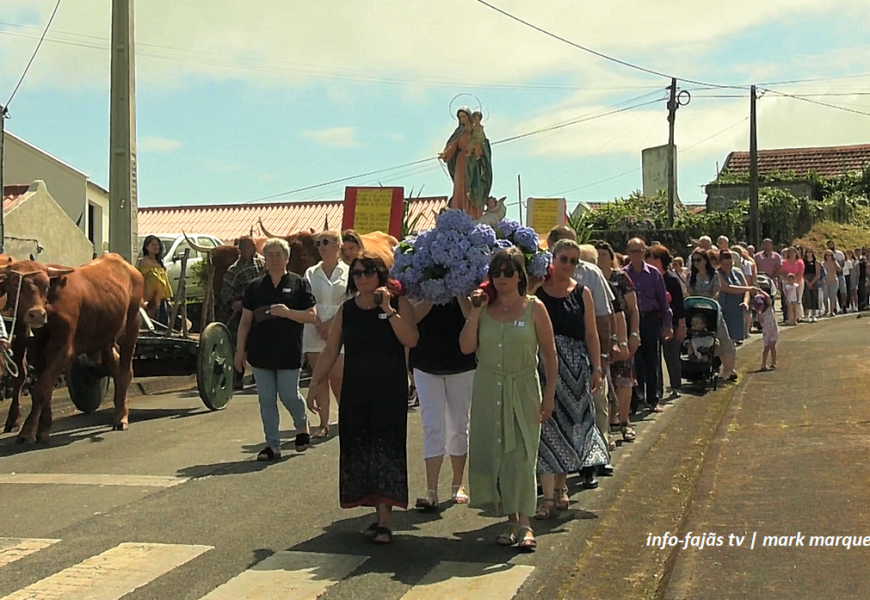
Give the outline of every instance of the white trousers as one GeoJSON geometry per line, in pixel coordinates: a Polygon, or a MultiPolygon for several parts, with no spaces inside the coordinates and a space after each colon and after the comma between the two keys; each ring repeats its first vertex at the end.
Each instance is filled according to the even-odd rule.
{"type": "Polygon", "coordinates": [[[474,376],[474,370],[452,375],[433,375],[414,369],[413,373],[421,410],[421,418],[424,431],[424,459],[432,458],[448,454],[452,456],[463,456],[468,454],[468,431],[474,376]]]}

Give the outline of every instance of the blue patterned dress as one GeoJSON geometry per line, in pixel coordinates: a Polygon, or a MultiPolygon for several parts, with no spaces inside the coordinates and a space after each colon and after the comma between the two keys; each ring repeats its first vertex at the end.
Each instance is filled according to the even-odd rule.
{"type": "MultiPolygon", "coordinates": [[[[609,464],[609,451],[601,433],[596,426],[594,401],[590,391],[591,367],[585,340],[583,286],[577,285],[566,298],[551,297],[543,288],[539,288],[536,294],[546,307],[553,325],[558,357],[558,377],[553,415],[542,426],[537,462],[537,474],[575,473],[586,467],[609,464]]],[[[546,384],[543,361],[539,361],[539,374],[542,386],[546,384]]]]}

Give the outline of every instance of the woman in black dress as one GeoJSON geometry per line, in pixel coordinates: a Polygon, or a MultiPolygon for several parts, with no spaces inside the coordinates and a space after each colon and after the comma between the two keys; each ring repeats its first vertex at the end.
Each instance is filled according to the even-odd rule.
{"type": "Polygon", "coordinates": [[[408,386],[405,349],[417,345],[418,334],[412,306],[404,296],[399,295],[398,285],[391,281],[383,259],[366,251],[351,261],[348,288],[353,297],[345,302],[335,316],[329,338],[313,373],[308,398],[309,409],[316,412],[319,406],[317,391],[332,367],[343,344],[345,360],[341,401],[339,407],[340,481],[340,504],[342,508],[375,506],[377,519],[363,534],[379,544],[392,542],[391,507],[407,508],[408,498],[407,458],[407,408],[408,386]]]}

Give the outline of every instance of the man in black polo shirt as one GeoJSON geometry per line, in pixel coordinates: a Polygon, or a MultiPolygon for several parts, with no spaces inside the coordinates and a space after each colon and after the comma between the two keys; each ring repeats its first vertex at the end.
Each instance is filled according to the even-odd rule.
{"type": "Polygon", "coordinates": [[[278,397],[292,416],[297,433],[295,442],[296,450],[302,452],[308,448],[310,440],[305,403],[299,392],[299,376],[302,363],[302,335],[304,323],[312,323],[316,320],[315,299],[307,281],[298,275],[287,271],[290,253],[289,245],[282,239],[270,239],[263,248],[265,256],[265,273],[250,283],[245,290],[242,303],[243,311],[238,331],[235,362],[236,369],[242,371],[246,361],[252,366],[257,387],[262,422],[267,446],[258,455],[257,460],[272,460],[280,457],[279,414],[277,403],[278,397]]]}

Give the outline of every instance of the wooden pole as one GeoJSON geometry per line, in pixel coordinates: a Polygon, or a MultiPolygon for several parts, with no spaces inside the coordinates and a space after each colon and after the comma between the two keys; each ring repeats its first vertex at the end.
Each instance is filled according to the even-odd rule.
{"type": "Polygon", "coordinates": [[[675,117],[677,109],[679,106],[676,96],[677,88],[677,79],[672,77],[669,94],[669,100],[667,105],[668,111],[669,135],[667,153],[667,189],[668,211],[668,227],[673,228],[675,216],[674,215],[674,208],[676,191],[675,170],[674,166],[675,158],[675,117]]]}
{"type": "Polygon", "coordinates": [[[756,99],[756,87],[751,85],[750,112],[750,138],[749,142],[750,162],[749,203],[750,231],[749,233],[750,243],[760,250],[761,244],[761,233],[759,207],[759,199],[757,129],[756,99]]]}
{"type": "Polygon", "coordinates": [[[213,299],[214,295],[212,290],[214,273],[214,268],[211,259],[210,253],[205,256],[206,266],[206,273],[204,285],[204,297],[200,325],[200,333],[202,333],[207,325],[213,320],[213,299]]]}

